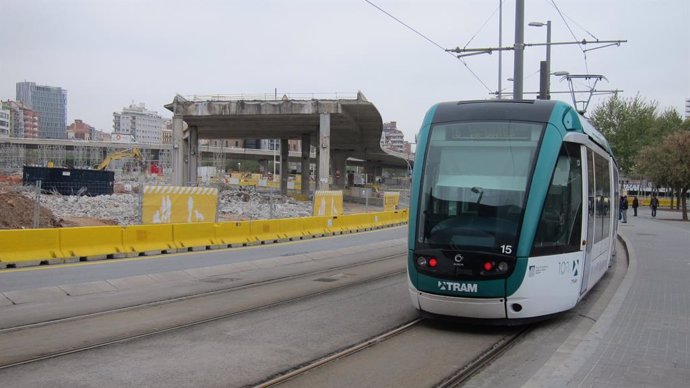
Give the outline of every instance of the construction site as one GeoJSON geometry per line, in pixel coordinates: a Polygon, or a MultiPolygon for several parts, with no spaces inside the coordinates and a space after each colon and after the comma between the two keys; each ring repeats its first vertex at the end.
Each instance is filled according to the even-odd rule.
{"type": "MultiPolygon", "coordinates": [[[[169,185],[170,152],[166,150],[109,147],[105,148],[80,145],[69,147],[58,145],[40,145],[36,147],[2,143],[0,147],[0,211],[3,215],[0,225],[2,229],[42,228],[111,225],[133,225],[141,223],[141,186],[146,185],[169,185]],[[79,181],[80,174],[91,177],[95,174],[103,174],[107,177],[96,188],[90,178],[79,181]],[[47,174],[60,176],[60,182],[52,181],[47,174]]],[[[312,200],[300,195],[301,181],[299,174],[288,176],[288,195],[279,193],[279,178],[270,171],[257,172],[226,169],[230,163],[225,152],[209,152],[199,168],[198,185],[218,188],[217,221],[270,219],[311,216],[312,212],[312,200]]],[[[354,176],[350,176],[351,187],[346,188],[344,210],[346,214],[380,211],[383,207],[380,196],[381,184],[355,184],[354,176]]],[[[388,178],[389,188],[403,192],[403,202],[407,192],[404,179],[388,178]]],[[[251,162],[244,162],[244,168],[252,168],[251,162]]]]}

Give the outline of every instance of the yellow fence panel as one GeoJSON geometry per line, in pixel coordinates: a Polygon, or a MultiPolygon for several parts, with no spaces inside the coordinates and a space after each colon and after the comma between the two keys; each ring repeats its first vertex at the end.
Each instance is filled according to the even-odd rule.
{"type": "Polygon", "coordinates": [[[173,233],[173,228],[172,224],[167,224],[163,225],[145,225],[127,226],[123,228],[123,244],[127,252],[167,251],[177,248],[174,242],[173,233]]]}
{"type": "Polygon", "coordinates": [[[244,245],[253,241],[254,240],[250,240],[250,224],[246,221],[239,221],[235,222],[231,222],[215,223],[215,235],[220,244],[235,245],[243,244],[244,245]]]}
{"type": "Polygon", "coordinates": [[[398,192],[384,192],[384,211],[392,211],[397,210],[397,208],[399,204],[400,197],[400,193],[398,192]]]}
{"type": "Polygon", "coordinates": [[[95,227],[83,227],[63,228],[59,229],[61,249],[66,256],[83,257],[119,254],[125,253],[123,241],[123,227],[117,226],[99,226],[95,227]]]}
{"type": "Polygon", "coordinates": [[[201,247],[217,245],[216,241],[215,232],[216,232],[215,223],[209,223],[173,224],[173,236],[176,246],[180,248],[201,247]]]}
{"type": "Polygon", "coordinates": [[[343,191],[331,191],[319,190],[314,192],[313,213],[314,216],[338,216],[343,214],[343,191]]]}
{"type": "Polygon", "coordinates": [[[215,222],[218,195],[218,190],[214,188],[171,186],[144,186],[142,202],[142,224],[159,224],[205,222],[215,222]]]}
{"type": "Polygon", "coordinates": [[[32,229],[30,230],[0,230],[0,262],[7,263],[13,263],[27,261],[61,258],[64,257],[60,249],[59,229],[32,229]]]}

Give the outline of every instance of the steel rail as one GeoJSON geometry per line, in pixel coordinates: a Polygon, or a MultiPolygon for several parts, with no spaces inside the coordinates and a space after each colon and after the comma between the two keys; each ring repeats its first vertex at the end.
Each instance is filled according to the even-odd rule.
{"type": "Polygon", "coordinates": [[[524,327],[516,333],[502,338],[501,340],[495,343],[483,353],[460,369],[437,384],[436,388],[444,388],[457,387],[480,371],[502,355],[507,351],[528,333],[534,329],[535,325],[531,324],[524,327]]]}
{"type": "Polygon", "coordinates": [[[262,382],[254,386],[254,388],[265,388],[277,385],[304,374],[323,365],[351,355],[370,347],[374,346],[391,338],[409,329],[423,320],[423,318],[416,318],[416,319],[378,335],[372,338],[356,344],[336,352],[303,365],[286,373],[270,379],[270,380],[262,382]]]}
{"type": "MultiPolygon", "coordinates": [[[[380,275],[323,290],[316,291],[258,306],[198,320],[194,320],[168,327],[131,335],[125,335],[119,338],[98,343],[71,348],[63,351],[57,351],[6,364],[0,366],[0,370],[90,350],[183,329],[266,309],[284,305],[331,293],[404,274],[406,269],[386,272],[380,275]]],[[[326,270],[315,271],[305,274],[294,275],[268,281],[255,283],[238,287],[189,296],[174,298],[164,301],[153,302],[95,313],[81,315],[73,317],[4,329],[0,333],[4,333],[61,323],[139,309],[153,308],[165,304],[216,295],[264,285],[273,284],[283,281],[305,278],[324,273],[398,258],[402,255],[390,255],[385,257],[349,265],[330,268],[326,270]]]]}

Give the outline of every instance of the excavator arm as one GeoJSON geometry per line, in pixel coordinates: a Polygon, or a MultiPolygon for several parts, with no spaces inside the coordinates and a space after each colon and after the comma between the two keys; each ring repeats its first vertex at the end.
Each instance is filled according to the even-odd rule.
{"type": "Polygon", "coordinates": [[[105,157],[103,161],[99,165],[94,168],[97,170],[105,170],[109,165],[112,161],[127,158],[129,157],[134,158],[140,161],[143,161],[143,156],[141,152],[138,148],[134,148],[130,149],[126,149],[112,153],[105,157]]]}

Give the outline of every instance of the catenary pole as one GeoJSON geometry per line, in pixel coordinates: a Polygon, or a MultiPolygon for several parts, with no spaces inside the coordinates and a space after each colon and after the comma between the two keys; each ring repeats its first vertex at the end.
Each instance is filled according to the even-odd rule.
{"type": "Polygon", "coordinates": [[[513,97],[514,100],[521,100],[523,97],[523,70],[524,56],[523,58],[524,50],[524,0],[516,0],[515,32],[514,56],[513,97]]]}

